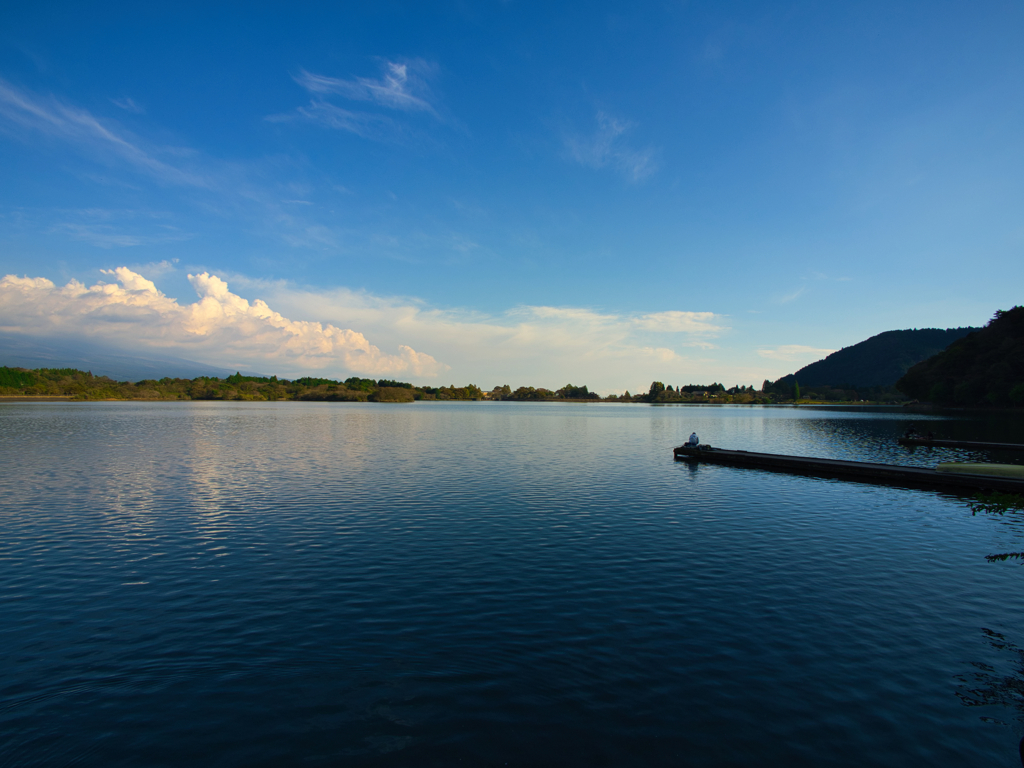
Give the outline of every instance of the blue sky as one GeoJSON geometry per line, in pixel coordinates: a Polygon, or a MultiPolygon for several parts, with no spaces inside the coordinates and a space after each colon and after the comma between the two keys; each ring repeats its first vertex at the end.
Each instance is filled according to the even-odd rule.
{"type": "Polygon", "coordinates": [[[653,378],[670,383],[760,384],[886,329],[981,325],[998,309],[1020,303],[1024,270],[1024,6],[1020,2],[924,3],[521,3],[59,4],[4,3],[0,43],[0,276],[0,333],[73,337],[283,375],[384,376],[429,383],[559,387],[569,381],[603,392],[645,389],[653,378]]]}

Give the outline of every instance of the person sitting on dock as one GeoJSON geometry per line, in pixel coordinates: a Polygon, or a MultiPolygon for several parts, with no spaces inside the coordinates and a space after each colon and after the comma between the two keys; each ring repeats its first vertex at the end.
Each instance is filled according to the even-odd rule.
{"type": "Polygon", "coordinates": [[[699,439],[696,433],[692,432],[688,440],[688,446],[693,448],[697,448],[699,444],[699,439]]]}

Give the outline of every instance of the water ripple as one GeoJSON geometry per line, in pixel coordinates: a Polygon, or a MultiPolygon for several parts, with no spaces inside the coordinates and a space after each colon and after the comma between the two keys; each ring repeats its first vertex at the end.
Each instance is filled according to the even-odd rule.
{"type": "Polygon", "coordinates": [[[1024,521],[1017,515],[972,517],[964,500],[954,495],[672,462],[671,449],[695,429],[706,442],[725,447],[928,466],[940,460],[1006,457],[961,451],[907,451],[894,443],[909,423],[950,437],[1012,440],[1021,424],[961,414],[910,417],[898,411],[538,405],[491,403],[388,405],[269,403],[0,405],[0,494],[0,765],[273,765],[298,762],[364,765],[776,764],[781,765],[1013,765],[1020,714],[1004,701],[964,708],[954,690],[977,665],[1007,665],[981,628],[992,627],[1024,646],[1024,601],[1017,564],[985,562],[987,553],[1024,550],[1024,521]]]}

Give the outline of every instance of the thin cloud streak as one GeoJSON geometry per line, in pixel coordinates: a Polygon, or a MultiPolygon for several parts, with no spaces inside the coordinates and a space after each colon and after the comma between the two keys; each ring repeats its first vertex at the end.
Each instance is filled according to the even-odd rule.
{"type": "Polygon", "coordinates": [[[806,286],[801,286],[801,287],[789,294],[783,296],[778,299],[779,303],[782,304],[790,303],[800,297],[806,290],[806,286]]]}
{"type": "Polygon", "coordinates": [[[167,222],[173,217],[166,212],[141,211],[130,209],[113,209],[91,208],[61,212],[67,214],[66,220],[55,222],[50,231],[66,233],[75,239],[84,241],[100,248],[132,247],[184,241],[192,239],[192,235],[167,222]]]}
{"type": "MultiPolygon", "coordinates": [[[[120,128],[114,121],[102,121],[86,110],[68,104],[52,96],[41,96],[19,88],[0,78],[0,129],[25,140],[46,137],[62,142],[88,159],[146,176],[168,186],[182,188],[189,206],[222,217],[235,213],[248,218],[256,229],[270,228],[281,241],[297,247],[336,247],[322,234],[323,228],[316,219],[295,214],[295,204],[281,202],[281,190],[267,184],[265,170],[255,164],[227,163],[208,158],[188,148],[150,147],[120,128]],[[183,166],[188,163],[199,168],[196,172],[183,166]]],[[[172,227],[164,232],[139,232],[137,227],[114,221],[105,221],[101,227],[89,221],[50,221],[49,231],[61,231],[102,248],[127,247],[161,243],[187,238],[172,227]]],[[[127,183],[122,179],[108,179],[106,174],[98,179],[102,183],[127,183]]],[[[373,134],[369,127],[355,127],[368,135],[373,134]]],[[[386,126],[377,135],[387,135],[386,126]]],[[[391,133],[396,134],[401,130],[396,126],[391,133]]]]}
{"type": "Polygon", "coordinates": [[[652,147],[639,150],[630,147],[624,140],[624,135],[636,126],[632,122],[620,120],[603,112],[598,112],[596,116],[597,130],[590,135],[575,134],[564,137],[565,148],[569,157],[581,165],[595,169],[611,167],[623,174],[629,181],[638,182],[651,175],[658,169],[655,160],[656,152],[652,147]]]}
{"type": "Polygon", "coordinates": [[[707,334],[717,334],[727,329],[714,324],[717,319],[716,315],[711,312],[671,311],[665,312],[645,314],[635,319],[634,323],[645,330],[678,333],[707,334]]]}
{"type": "Polygon", "coordinates": [[[366,139],[400,144],[410,138],[413,132],[411,127],[403,120],[396,119],[393,113],[425,113],[444,123],[427,82],[435,75],[438,68],[435,64],[417,59],[403,62],[385,60],[382,64],[382,76],[378,78],[356,77],[352,79],[335,78],[302,70],[292,79],[312,95],[309,105],[299,107],[292,113],[271,115],[264,118],[271,122],[288,122],[298,118],[332,129],[346,131],[366,139]],[[333,96],[352,102],[365,102],[377,107],[378,111],[357,110],[336,104],[329,99],[333,96]]]}
{"type": "Polygon", "coordinates": [[[437,116],[437,112],[429,100],[430,91],[426,81],[436,73],[437,66],[421,60],[416,60],[409,62],[383,61],[383,75],[378,79],[358,77],[350,80],[329,77],[302,70],[299,75],[294,77],[295,81],[309,92],[317,94],[336,94],[353,101],[368,101],[386,108],[404,111],[423,111],[437,116]]]}
{"type": "Polygon", "coordinates": [[[112,227],[81,225],[83,224],[66,223],[58,225],[55,229],[69,234],[76,239],[88,242],[96,247],[107,249],[118,247],[134,247],[142,245],[150,245],[165,242],[187,239],[186,237],[153,237],[130,234],[114,231],[112,227]]]}
{"type": "Polygon", "coordinates": [[[107,127],[88,111],[65,104],[54,97],[40,97],[18,88],[0,78],[0,123],[64,140],[98,153],[113,155],[128,163],[136,169],[167,183],[196,187],[207,187],[209,182],[196,174],[177,168],[154,157],[127,136],[107,127]]]}
{"type": "Polygon", "coordinates": [[[109,99],[116,106],[126,111],[136,114],[144,114],[146,110],[129,97],[125,97],[120,99],[109,99]]]}
{"type": "MultiPolygon", "coordinates": [[[[322,100],[313,100],[309,105],[297,108],[297,113],[308,120],[328,128],[347,131],[367,139],[389,142],[399,141],[404,133],[402,126],[390,116],[367,112],[351,111],[322,100]]],[[[267,120],[276,121],[292,119],[292,116],[270,116],[267,120]]]]}

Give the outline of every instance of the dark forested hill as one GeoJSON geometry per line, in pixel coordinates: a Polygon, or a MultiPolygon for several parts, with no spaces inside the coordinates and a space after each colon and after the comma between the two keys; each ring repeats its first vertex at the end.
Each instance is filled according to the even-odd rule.
{"type": "Polygon", "coordinates": [[[924,329],[887,331],[833,353],[822,360],[811,364],[775,383],[792,386],[794,378],[803,388],[821,386],[884,387],[893,385],[914,365],[942,351],[955,341],[979,329],[967,327],[951,329],[924,329]]]}
{"type": "Polygon", "coordinates": [[[986,327],[951,344],[948,349],[910,368],[897,384],[898,388],[911,397],[943,405],[980,406],[1024,406],[1024,307],[1017,306],[1007,311],[999,310],[986,327]]]}

